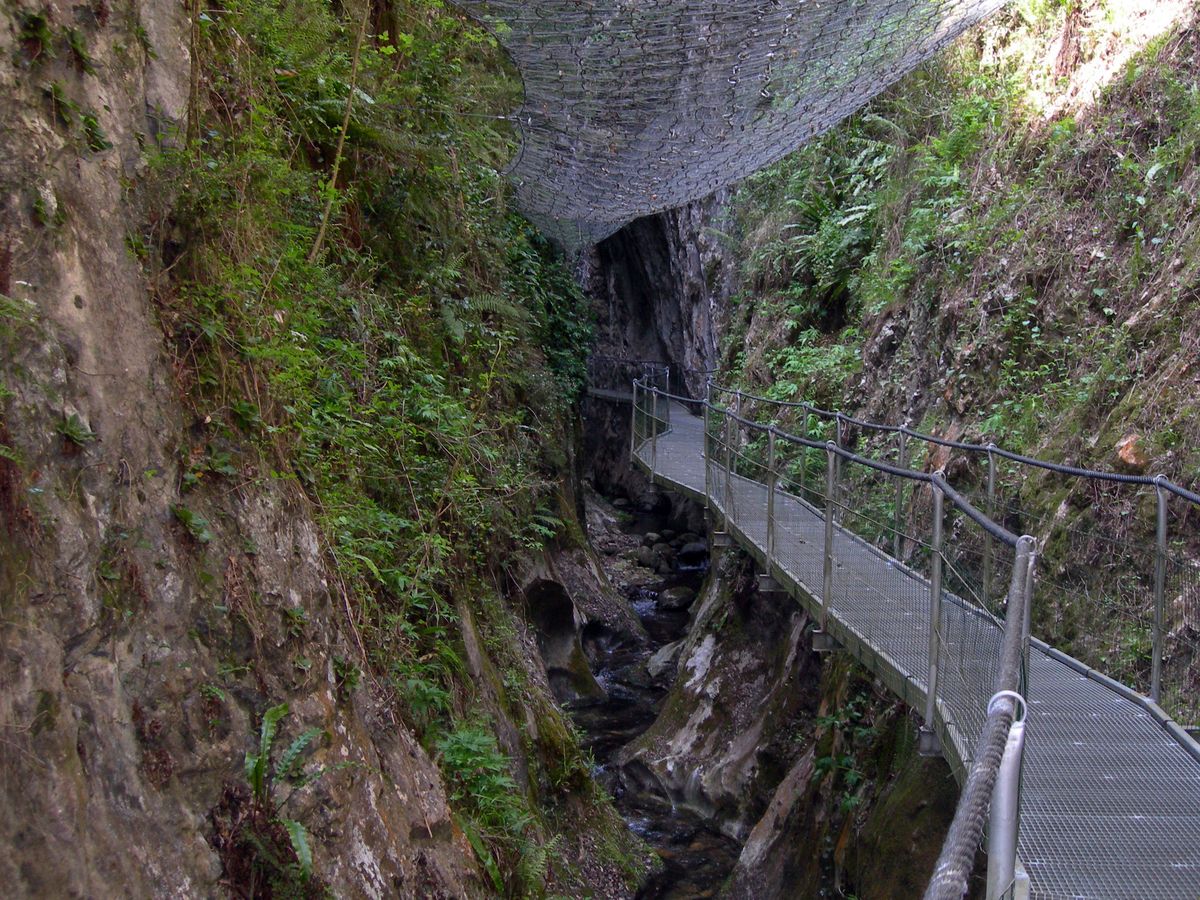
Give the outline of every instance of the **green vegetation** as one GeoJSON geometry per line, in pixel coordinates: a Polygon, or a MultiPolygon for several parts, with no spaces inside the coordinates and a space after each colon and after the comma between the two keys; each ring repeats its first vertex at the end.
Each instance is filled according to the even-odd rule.
{"type": "Polygon", "coordinates": [[[112,148],[112,143],[108,139],[94,113],[86,112],[80,114],[80,121],[86,145],[92,152],[102,152],[112,148]]]}
{"type": "Polygon", "coordinates": [[[171,512],[195,541],[201,544],[209,543],[213,538],[208,520],[183,505],[174,505],[171,512]]]}
{"type": "Polygon", "coordinates": [[[258,753],[247,753],[244,765],[246,783],[250,791],[250,807],[233,838],[251,869],[251,896],[257,896],[252,886],[261,879],[270,885],[270,891],[285,896],[322,896],[320,885],[311,885],[313,861],[310,837],[304,825],[296,819],[285,816],[284,811],[292,796],[324,775],[329,769],[320,767],[304,772],[302,757],[306,750],[324,734],[320,729],[311,728],[300,733],[273,761],[275,740],[279,724],[290,712],[286,703],[269,708],[262,716],[258,753]],[[277,796],[280,786],[291,788],[284,797],[277,796]]]}
{"type": "Polygon", "coordinates": [[[77,447],[83,447],[96,440],[96,436],[77,414],[72,413],[69,417],[64,417],[58,424],[58,432],[68,444],[77,447]]]}
{"type": "Polygon", "coordinates": [[[54,57],[53,35],[46,12],[30,12],[19,13],[17,37],[21,52],[26,62],[31,63],[54,57]]]}
{"type": "Polygon", "coordinates": [[[85,35],[77,28],[66,28],[65,33],[66,41],[70,52],[73,64],[80,73],[95,75],[96,71],[94,61],[88,50],[85,35]]]}
{"type": "MultiPolygon", "coordinates": [[[[1068,87],[1071,73],[1054,72],[1053,46],[1075,4],[1027,3],[1010,9],[971,39],[918,70],[842,126],[747,182],[736,200],[745,272],[723,362],[730,377],[753,391],[937,431],[1050,459],[1110,470],[1126,465],[1115,455],[1118,442],[1132,433],[1152,457],[1148,470],[1193,487],[1200,478],[1200,402],[1188,376],[1197,310],[1196,276],[1200,125],[1194,30],[1182,29],[1154,41],[1116,72],[1093,106],[1047,114],[1068,87]]],[[[1106,502],[1095,508],[1097,487],[1001,466],[1000,501],[1009,525],[1046,538],[1034,629],[1094,665],[1147,690],[1153,527],[1152,493],[1104,489],[1106,502]]],[[[1200,674],[1195,636],[1177,611],[1167,682],[1186,687],[1200,674]]],[[[980,500],[986,466],[978,459],[943,460],[962,491],[980,500]]],[[[1089,7],[1077,38],[1085,60],[1113,18],[1089,7]]],[[[1198,547],[1172,546],[1172,597],[1185,591],[1198,547]]],[[[858,519],[891,519],[885,496],[872,507],[855,487],[858,519]]],[[[869,455],[894,458],[894,441],[865,435],[856,447],[869,455]]],[[[784,413],[783,426],[803,432],[803,415],[784,413]]],[[[1198,711],[1190,701],[1174,708],[1190,722],[1198,711]]],[[[924,448],[913,447],[914,465],[926,464],[924,448]]]]}
{"type": "MultiPolygon", "coordinates": [[[[388,699],[441,766],[458,820],[496,890],[518,897],[574,878],[553,837],[580,814],[608,823],[607,799],[589,790],[576,735],[529,677],[515,614],[498,588],[509,565],[551,542],[572,540],[572,516],[559,496],[574,401],[582,389],[593,324],[578,285],[555,251],[511,210],[499,170],[515,144],[496,116],[514,106],[521,91],[493,39],[436,0],[395,3],[369,18],[364,7],[238,0],[196,15],[197,84],[190,133],[165,135],[152,160],[152,177],[170,203],[154,213],[155,230],[126,239],[135,259],[160,275],[156,302],[181,389],[200,423],[181,452],[187,503],[172,510],[202,556],[215,534],[208,520],[226,482],[269,482],[303,493],[317,520],[356,654],[333,659],[337,698],[347,704],[360,686],[388,699]],[[496,720],[527,722],[530,709],[536,727],[521,736],[531,769],[528,788],[513,779],[513,762],[497,742],[496,720]],[[464,640],[481,644],[484,675],[471,677],[464,640]]],[[[269,746],[246,760],[256,800],[262,806],[269,746]]],[[[284,626],[293,639],[308,634],[307,619],[289,615],[284,626]]],[[[619,865],[631,839],[610,841],[619,865]]],[[[277,841],[266,849],[289,871],[277,841]]],[[[295,669],[307,673],[313,661],[298,655],[295,669]]],[[[292,834],[301,876],[308,871],[292,834]]]]}
{"type": "Polygon", "coordinates": [[[523,851],[526,825],[533,819],[528,804],[510,774],[510,759],[499,751],[494,735],[481,722],[462,722],[455,728],[439,737],[436,744],[439,762],[447,779],[451,799],[464,813],[459,823],[484,864],[496,890],[504,893],[504,878],[493,854],[493,848],[507,849],[510,853],[523,851]]]}

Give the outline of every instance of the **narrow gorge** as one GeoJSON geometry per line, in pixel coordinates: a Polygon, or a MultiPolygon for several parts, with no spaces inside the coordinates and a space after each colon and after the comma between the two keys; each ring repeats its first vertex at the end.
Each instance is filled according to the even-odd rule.
{"type": "MultiPolygon", "coordinates": [[[[932,636],[944,590],[1007,638],[1009,598],[1031,597],[1007,729],[1028,711],[1027,759],[1047,759],[1035,713],[1084,731],[1118,706],[1153,724],[1164,752],[1200,761],[1200,368],[1200,8],[1194,0],[728,4],[262,0],[10,0],[0,14],[0,846],[0,894],[20,898],[896,898],[922,895],[954,834],[971,760],[926,743],[935,730],[981,733],[879,673],[889,664],[821,627],[843,559],[832,559],[835,526],[889,571],[912,574],[932,636]],[[768,505],[763,553],[726,505],[740,484],[824,509],[828,579],[782,585],[768,505]],[[1029,687],[1037,652],[1118,698],[1085,714],[1029,687]],[[702,434],[685,461],[705,489],[671,483],[645,454],[671,433],[671,415],[702,434]],[[1021,596],[1005,538],[1036,538],[1037,571],[1021,596]]],[[[1200,872],[1163,840],[1121,869],[1076,846],[1080,880],[1059,892],[1027,843],[1013,865],[1030,897],[1197,896],[1200,872]]],[[[1053,783],[1074,801],[1085,780],[1129,804],[1164,764],[1121,750],[1110,770],[1053,783]]],[[[1184,778],[1154,805],[1184,844],[1200,823],[1184,778]]],[[[968,841],[964,896],[986,897],[989,839],[968,841]]],[[[1017,810],[1067,834],[1109,818],[1032,808],[1017,810]]],[[[942,672],[994,675],[992,651],[942,672]]],[[[816,546],[818,532],[787,521],[779,539],[816,546]]],[[[890,597],[890,629],[912,616],[890,597]]],[[[1026,799],[1046,784],[1024,768],[1026,799]]]]}

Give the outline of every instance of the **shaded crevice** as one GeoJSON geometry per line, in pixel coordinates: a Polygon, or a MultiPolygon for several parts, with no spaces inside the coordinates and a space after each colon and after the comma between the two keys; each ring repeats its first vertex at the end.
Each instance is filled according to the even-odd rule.
{"type": "MultiPolygon", "coordinates": [[[[671,391],[695,397],[704,396],[706,374],[716,363],[718,325],[730,294],[735,266],[729,244],[722,236],[728,229],[724,195],[720,195],[674,210],[634,221],[584,254],[581,272],[582,283],[591,300],[597,326],[595,354],[626,359],[662,361],[671,368],[671,391]]],[[[647,491],[647,481],[628,466],[630,405],[592,397],[584,408],[584,473],[602,493],[638,499],[647,491]]]]}

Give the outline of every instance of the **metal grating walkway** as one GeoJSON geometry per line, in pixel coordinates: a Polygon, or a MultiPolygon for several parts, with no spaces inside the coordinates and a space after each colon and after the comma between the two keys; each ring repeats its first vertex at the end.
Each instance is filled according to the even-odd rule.
{"type": "MultiPolygon", "coordinates": [[[[1096,677],[1081,664],[1035,640],[1029,666],[1027,735],[1022,785],[1019,854],[1037,898],[1200,898],[1200,760],[1193,756],[1195,745],[1168,725],[1149,703],[1129,690],[1096,677]]],[[[912,706],[920,708],[925,698],[928,649],[928,582],[849,532],[837,529],[834,542],[836,569],[828,628],[834,637],[912,706]]],[[[962,663],[942,677],[938,727],[950,763],[960,781],[992,687],[990,663],[1002,632],[992,619],[954,595],[945,594],[944,641],[955,646],[962,663]]],[[[819,610],[824,525],[822,515],[802,500],[778,490],[775,503],[776,551],[771,574],[814,613],[819,610]]],[[[670,404],[670,429],[638,447],[634,458],[658,481],[704,502],[706,491],[703,422],[678,403],[670,404]]],[[[725,471],[713,461],[707,479],[713,491],[709,501],[728,518],[730,532],[748,552],[766,564],[767,485],[734,474],[729,486],[730,510],[723,509],[725,471]]]]}

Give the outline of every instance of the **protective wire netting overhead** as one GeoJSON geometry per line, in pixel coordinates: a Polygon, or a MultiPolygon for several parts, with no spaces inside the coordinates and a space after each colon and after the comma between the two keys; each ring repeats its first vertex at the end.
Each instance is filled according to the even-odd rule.
{"type": "Polygon", "coordinates": [[[1004,0],[759,0],[745,3],[716,0],[458,0],[457,5],[486,25],[508,51],[523,76],[526,100],[516,116],[524,135],[521,150],[509,169],[520,207],[548,236],[571,248],[599,241],[633,219],[704,197],[772,163],[840,121],[979,20],[1003,5],[1004,0]]]}

